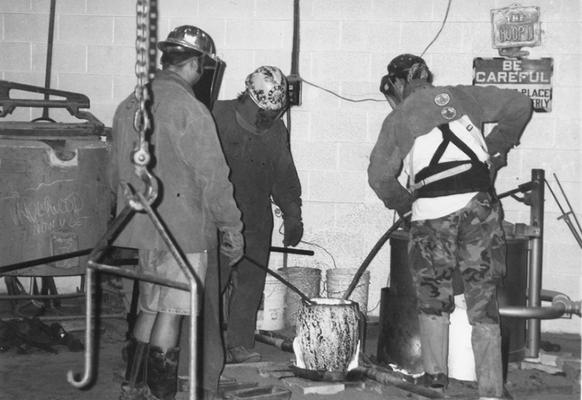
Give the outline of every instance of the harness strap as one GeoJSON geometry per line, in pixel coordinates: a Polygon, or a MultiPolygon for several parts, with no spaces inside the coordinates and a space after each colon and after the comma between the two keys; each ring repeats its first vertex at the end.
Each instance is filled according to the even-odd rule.
{"type": "Polygon", "coordinates": [[[452,131],[448,123],[437,126],[443,135],[443,140],[437,148],[428,166],[424,168],[415,175],[415,183],[429,178],[446,170],[453,169],[458,166],[469,164],[472,167],[464,172],[427,184],[419,189],[414,193],[419,197],[434,197],[476,191],[488,191],[491,186],[488,169],[487,165],[479,160],[476,154],[452,131]],[[464,153],[468,156],[470,160],[462,160],[446,162],[440,162],[441,159],[446,149],[451,142],[464,153]]]}

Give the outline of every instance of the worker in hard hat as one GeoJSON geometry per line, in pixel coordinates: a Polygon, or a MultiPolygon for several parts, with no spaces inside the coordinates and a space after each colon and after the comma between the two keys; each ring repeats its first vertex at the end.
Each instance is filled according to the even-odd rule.
{"type": "MultiPolygon", "coordinates": [[[[230,168],[235,198],[241,211],[244,225],[245,255],[260,264],[268,266],[273,224],[272,200],[282,211],[284,231],[283,244],[287,246],[296,246],[303,236],[301,186],[290,150],[288,132],[281,118],[288,107],[287,79],[279,68],[272,66],[261,66],[247,76],[245,83],[246,88],[236,99],[216,102],[213,111],[224,153],[230,168]]],[[[259,307],[265,283],[266,273],[244,258],[233,269],[231,275],[233,286],[230,294],[226,335],[226,363],[260,361],[260,354],[253,351],[256,325],[256,314],[259,307]]]]}
{"type": "MultiPolygon", "coordinates": [[[[204,305],[201,310],[190,310],[190,292],[142,281],[139,288],[139,312],[126,353],[127,367],[120,399],[149,399],[174,400],[177,391],[178,341],[182,318],[191,313],[195,316],[201,311],[204,329],[201,337],[202,379],[197,389],[199,398],[213,399],[217,391],[220,374],[224,366],[224,351],[221,335],[219,306],[220,302],[218,275],[218,249],[232,264],[242,258],[244,246],[241,215],[233,197],[233,187],[228,178],[229,170],[223,155],[213,119],[207,107],[195,97],[193,85],[200,81],[207,70],[216,68],[218,61],[213,40],[206,32],[194,26],[186,25],[172,29],[166,40],[158,43],[163,69],[156,74],[151,84],[151,124],[154,128],[149,138],[152,161],[151,171],[159,183],[159,195],[152,206],[196,273],[199,282],[204,284],[203,296],[198,296],[204,305]]],[[[167,279],[185,283],[189,281],[146,213],[135,213],[116,239],[115,245],[139,249],[139,271],[167,279]]],[[[132,93],[117,107],[113,124],[112,182],[131,182],[138,191],[144,184],[135,175],[131,155],[138,137],[134,128],[134,117],[141,104],[132,93]]],[[[118,205],[120,211],[127,203],[127,197],[119,190],[118,205]]]]}
{"type": "Polygon", "coordinates": [[[411,215],[410,222],[408,263],[416,292],[422,360],[425,373],[423,381],[427,386],[437,389],[445,389],[448,382],[447,368],[449,315],[454,309],[452,277],[454,270],[461,272],[469,322],[472,326],[472,342],[480,399],[502,399],[506,395],[503,384],[500,325],[496,286],[505,271],[505,241],[502,226],[502,211],[493,186],[495,172],[505,164],[508,151],[519,143],[519,139],[532,114],[532,104],[528,97],[516,91],[492,87],[456,86],[436,87],[432,85],[432,74],[423,58],[403,53],[388,64],[388,74],[382,78],[380,89],[394,110],[386,117],[370,157],[368,172],[369,184],[387,207],[394,210],[401,216],[411,215]],[[498,123],[488,136],[483,135],[483,123],[498,123]]]}

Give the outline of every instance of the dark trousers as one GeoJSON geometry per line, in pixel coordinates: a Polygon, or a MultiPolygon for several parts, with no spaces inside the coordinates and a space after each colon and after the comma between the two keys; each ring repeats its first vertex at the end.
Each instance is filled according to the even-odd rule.
{"type": "MultiPolygon", "coordinates": [[[[242,346],[253,348],[255,343],[254,336],[256,328],[256,314],[261,302],[265,281],[266,273],[244,258],[238,263],[225,271],[223,266],[224,277],[230,269],[231,282],[233,286],[228,299],[228,317],[226,331],[226,347],[242,346]]],[[[267,230],[263,232],[245,232],[245,255],[262,265],[268,266],[271,238],[271,231],[267,230]]],[[[223,289],[229,281],[223,280],[223,289]]]]}

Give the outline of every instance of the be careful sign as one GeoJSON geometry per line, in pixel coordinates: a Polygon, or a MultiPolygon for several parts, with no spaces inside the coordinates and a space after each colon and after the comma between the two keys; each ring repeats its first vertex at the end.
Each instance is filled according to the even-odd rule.
{"type": "Polygon", "coordinates": [[[473,64],[474,75],[473,82],[474,85],[484,86],[493,85],[503,88],[514,89],[529,96],[532,100],[535,112],[551,112],[552,88],[551,82],[553,71],[553,59],[549,58],[535,59],[475,58],[473,64]]]}

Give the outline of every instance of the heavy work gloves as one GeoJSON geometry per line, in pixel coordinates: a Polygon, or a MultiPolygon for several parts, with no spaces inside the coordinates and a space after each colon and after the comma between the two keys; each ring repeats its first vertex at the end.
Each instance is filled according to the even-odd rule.
{"type": "Polygon", "coordinates": [[[400,218],[401,218],[404,220],[409,219],[411,211],[411,205],[407,205],[409,206],[404,206],[395,210],[399,217],[400,218]]]}
{"type": "Polygon", "coordinates": [[[284,246],[296,246],[300,241],[303,235],[303,225],[301,215],[302,215],[301,208],[301,201],[300,200],[286,203],[281,207],[283,214],[283,219],[284,235],[283,242],[284,246]]]}
{"type": "Polygon", "coordinates": [[[235,264],[244,256],[244,238],[241,232],[235,231],[224,231],[222,234],[220,248],[220,252],[229,259],[229,267],[235,264]]]}
{"type": "Polygon", "coordinates": [[[284,217],[284,237],[283,242],[284,246],[296,246],[300,241],[302,237],[303,233],[303,223],[299,217],[284,217]]]}
{"type": "Polygon", "coordinates": [[[507,154],[498,153],[490,157],[487,161],[489,168],[489,173],[492,184],[495,180],[498,170],[507,165],[507,154]]]}

